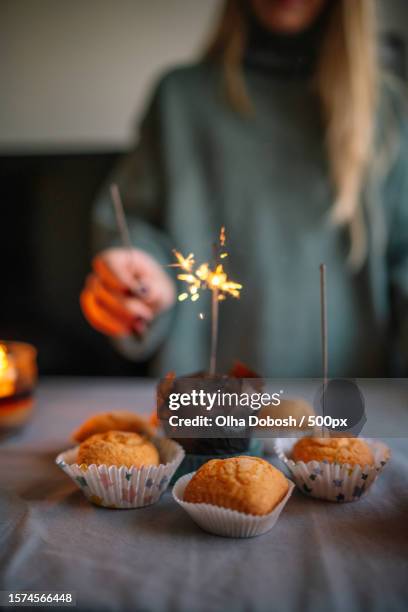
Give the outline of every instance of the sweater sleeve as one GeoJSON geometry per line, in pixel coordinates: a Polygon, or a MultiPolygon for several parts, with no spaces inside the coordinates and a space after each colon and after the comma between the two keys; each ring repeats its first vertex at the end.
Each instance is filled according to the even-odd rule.
{"type": "MultiPolygon", "coordinates": [[[[159,85],[154,94],[151,102],[141,124],[138,142],[135,148],[119,162],[102,188],[95,205],[93,213],[93,248],[95,253],[108,247],[120,244],[115,216],[110,195],[110,184],[116,183],[121,193],[132,242],[134,246],[147,252],[163,265],[169,263],[171,245],[164,228],[164,221],[166,217],[166,196],[165,173],[161,142],[163,136],[160,115],[161,98],[159,85]]],[[[141,340],[131,337],[114,339],[113,343],[117,350],[130,359],[137,361],[146,359],[154,353],[167,336],[173,317],[173,311],[168,311],[157,318],[141,340]]]]}
{"type": "Polygon", "coordinates": [[[408,124],[405,117],[400,125],[399,136],[399,150],[397,158],[388,181],[391,197],[388,236],[388,267],[393,319],[392,324],[394,339],[395,352],[393,356],[394,366],[398,374],[406,376],[408,372],[408,124]]]}

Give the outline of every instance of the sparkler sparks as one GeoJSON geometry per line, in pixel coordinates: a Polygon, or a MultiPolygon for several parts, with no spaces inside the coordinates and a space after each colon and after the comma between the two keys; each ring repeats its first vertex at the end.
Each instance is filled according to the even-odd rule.
{"type": "Polygon", "coordinates": [[[219,301],[225,300],[227,296],[231,296],[235,298],[239,298],[242,285],[233,281],[229,278],[222,265],[218,260],[226,258],[229,254],[224,250],[226,239],[225,228],[222,226],[219,238],[219,243],[216,247],[216,254],[214,268],[211,268],[209,263],[205,262],[195,267],[195,258],[191,252],[186,258],[179,252],[175,250],[173,252],[177,260],[175,264],[170,264],[170,267],[182,268],[183,272],[177,275],[177,278],[187,284],[187,288],[178,297],[178,301],[184,301],[189,298],[193,302],[199,299],[201,290],[208,289],[216,293],[216,299],[219,301]]]}
{"type": "Polygon", "coordinates": [[[191,272],[195,263],[194,256],[191,252],[186,258],[174,248],[173,253],[177,261],[177,262],[169,265],[169,267],[180,268],[188,272],[191,272]]]}
{"type": "Polygon", "coordinates": [[[224,247],[226,242],[226,237],[225,228],[226,227],[222,226],[220,231],[219,242],[221,247],[224,247]]]}
{"type": "MultiPolygon", "coordinates": [[[[169,266],[183,270],[177,275],[178,280],[183,281],[187,285],[184,291],[178,295],[178,300],[182,302],[188,299],[194,302],[199,299],[201,290],[207,289],[211,291],[211,342],[209,376],[216,376],[216,360],[218,336],[218,320],[219,302],[223,300],[228,296],[239,298],[242,285],[228,278],[221,261],[229,255],[225,249],[226,239],[225,228],[222,226],[218,241],[214,246],[214,258],[212,266],[206,262],[197,265],[192,252],[186,257],[176,250],[172,251],[177,261],[169,266]]],[[[199,317],[202,321],[206,316],[200,311],[199,317]]]]}

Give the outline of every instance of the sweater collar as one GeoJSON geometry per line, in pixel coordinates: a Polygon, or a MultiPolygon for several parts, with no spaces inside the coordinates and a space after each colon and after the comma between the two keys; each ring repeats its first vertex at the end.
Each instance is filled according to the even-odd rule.
{"type": "Polygon", "coordinates": [[[244,58],[244,65],[251,69],[263,72],[279,77],[311,77],[315,70],[323,36],[327,23],[331,2],[329,1],[315,22],[308,29],[297,34],[283,34],[272,32],[263,26],[252,12],[248,12],[247,20],[248,26],[248,40],[244,58]]]}

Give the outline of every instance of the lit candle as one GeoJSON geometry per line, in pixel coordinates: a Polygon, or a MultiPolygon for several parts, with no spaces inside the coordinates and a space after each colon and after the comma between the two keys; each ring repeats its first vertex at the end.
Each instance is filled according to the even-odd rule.
{"type": "Polygon", "coordinates": [[[17,370],[15,366],[13,357],[8,353],[7,349],[4,345],[0,344],[0,398],[5,397],[11,396],[15,391],[16,387],[17,375],[17,370]]]}

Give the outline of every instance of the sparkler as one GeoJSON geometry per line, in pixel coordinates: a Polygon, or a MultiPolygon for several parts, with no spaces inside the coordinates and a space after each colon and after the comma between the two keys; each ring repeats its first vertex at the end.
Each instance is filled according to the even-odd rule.
{"type": "MultiPolygon", "coordinates": [[[[119,189],[117,185],[113,183],[110,187],[111,196],[116,218],[118,228],[122,242],[123,247],[128,251],[130,257],[129,262],[132,266],[131,254],[132,256],[133,247],[122,201],[119,189]]],[[[146,289],[140,281],[136,280],[133,292],[136,297],[146,294],[146,289]]]]}
{"type": "MultiPolygon", "coordinates": [[[[322,359],[323,386],[322,399],[322,407],[323,417],[325,416],[326,398],[326,392],[328,381],[328,342],[327,319],[327,308],[326,285],[326,264],[320,264],[320,299],[321,321],[321,337],[322,359]]],[[[325,433],[324,427],[322,427],[322,436],[324,437],[325,433]]]]}
{"type": "MultiPolygon", "coordinates": [[[[225,249],[226,237],[225,228],[221,227],[218,243],[214,244],[214,262],[212,268],[209,263],[202,263],[197,265],[193,254],[191,253],[186,257],[176,250],[172,251],[177,261],[169,266],[179,268],[183,271],[176,276],[187,285],[186,290],[179,294],[178,299],[181,302],[189,299],[194,302],[200,298],[200,292],[208,288],[212,293],[212,302],[211,313],[212,317],[211,326],[211,341],[210,364],[209,372],[210,376],[214,376],[216,371],[216,360],[218,337],[218,326],[219,302],[225,300],[227,296],[231,296],[235,298],[239,298],[242,285],[229,279],[220,260],[224,259],[229,255],[225,249]]],[[[204,318],[201,312],[199,318],[204,318]]]]}
{"type": "MultiPolygon", "coordinates": [[[[132,254],[133,248],[128,225],[119,189],[116,183],[110,185],[110,191],[116,219],[117,225],[123,246],[129,254],[129,265],[132,266],[132,254]]],[[[140,281],[135,279],[134,287],[132,292],[135,297],[143,297],[146,293],[146,287],[140,281]]],[[[139,337],[141,334],[132,329],[132,335],[139,337]]],[[[146,325],[145,320],[142,325],[146,325]]]]}

